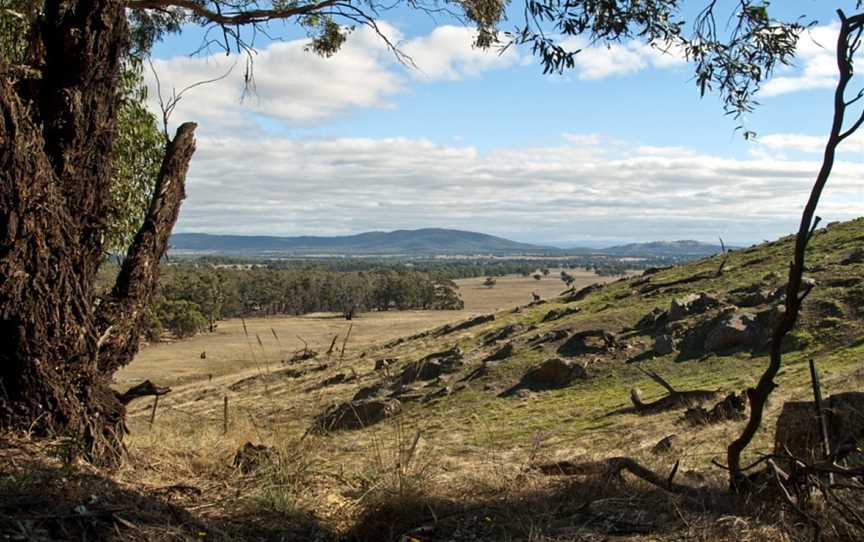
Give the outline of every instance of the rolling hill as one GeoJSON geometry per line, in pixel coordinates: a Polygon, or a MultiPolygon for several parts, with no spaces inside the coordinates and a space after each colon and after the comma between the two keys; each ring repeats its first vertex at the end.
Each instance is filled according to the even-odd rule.
{"type": "Polygon", "coordinates": [[[542,254],[559,251],[553,248],[517,242],[486,234],[451,229],[430,228],[414,230],[398,230],[390,232],[369,232],[346,236],[321,237],[317,236],[284,237],[268,236],[214,235],[202,233],[180,233],[172,235],[170,243],[173,253],[209,253],[257,255],[308,255],[312,254],[381,255],[464,255],[488,254],[501,255],[526,254],[542,254]]]}

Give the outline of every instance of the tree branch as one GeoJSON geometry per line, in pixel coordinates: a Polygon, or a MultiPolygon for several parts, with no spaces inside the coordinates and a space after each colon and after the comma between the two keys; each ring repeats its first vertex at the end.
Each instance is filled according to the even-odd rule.
{"type": "Polygon", "coordinates": [[[168,143],[147,216],[133,241],[111,293],[102,299],[97,320],[101,336],[99,340],[100,351],[99,368],[105,374],[109,375],[130,361],[137,351],[142,317],[158,285],[159,271],[158,263],[167,250],[168,239],[178,216],[182,201],[185,197],[185,178],[195,146],[194,132],[196,123],[184,123],[178,128],[174,139],[168,143]]]}
{"type": "Polygon", "coordinates": [[[125,3],[127,8],[135,10],[145,9],[164,10],[174,7],[186,10],[208,22],[225,26],[229,26],[261,23],[273,20],[284,19],[314,13],[324,8],[338,4],[340,0],[328,0],[288,8],[244,10],[222,13],[220,7],[218,11],[213,11],[191,0],[130,0],[125,3]]]}

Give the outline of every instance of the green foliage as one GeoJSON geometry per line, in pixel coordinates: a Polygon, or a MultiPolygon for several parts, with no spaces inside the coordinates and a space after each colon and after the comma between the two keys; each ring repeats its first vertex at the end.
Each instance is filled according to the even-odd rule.
{"type": "Polygon", "coordinates": [[[160,322],[177,338],[184,338],[192,336],[206,328],[207,323],[204,317],[199,310],[196,304],[182,300],[165,300],[158,304],[156,310],[156,314],[160,322]]]}
{"type": "Polygon", "coordinates": [[[125,61],[121,89],[123,100],[118,115],[118,133],[111,198],[105,244],[105,248],[112,253],[124,253],[140,227],[146,214],[159,171],[166,142],[165,136],[159,129],[154,115],[146,109],[147,88],[143,80],[143,64],[130,55],[125,61]]]}

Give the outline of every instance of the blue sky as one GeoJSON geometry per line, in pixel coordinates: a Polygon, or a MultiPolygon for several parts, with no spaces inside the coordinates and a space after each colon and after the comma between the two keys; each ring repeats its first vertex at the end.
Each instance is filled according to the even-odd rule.
{"type": "MultiPolygon", "coordinates": [[[[808,15],[820,23],[800,41],[798,64],[778,72],[765,88],[761,106],[743,122],[761,136],[756,142],[747,142],[733,129],[742,122],[723,115],[719,99],[711,94],[700,100],[689,65],[679,56],[662,54],[635,42],[587,49],[577,57],[577,68],[562,75],[544,76],[528,50],[511,49],[503,56],[470,48],[471,31],[446,18],[436,21],[406,10],[383,13],[384,29],[414,60],[419,70],[398,64],[372,31],[357,29],[337,56],[325,60],[303,51],[304,37],[291,25],[275,24],[270,31],[285,41],[261,42],[255,59],[256,91],[243,99],[242,57],[225,79],[186,93],[171,122],[198,121],[198,149],[190,171],[187,198],[176,231],[289,235],[330,235],[402,228],[449,227],[486,232],[528,242],[568,244],[689,238],[747,243],[773,238],[793,230],[819,163],[821,143],[831,121],[833,8],[854,9],[854,2],[780,1],[771,13],[784,16],[808,15]]],[[[200,44],[201,32],[193,28],[156,46],[153,63],[164,91],[223,74],[238,59],[217,53],[188,57],[200,44]]],[[[860,178],[864,136],[847,142],[821,209],[825,221],[860,216],[864,197],[860,178]]]]}

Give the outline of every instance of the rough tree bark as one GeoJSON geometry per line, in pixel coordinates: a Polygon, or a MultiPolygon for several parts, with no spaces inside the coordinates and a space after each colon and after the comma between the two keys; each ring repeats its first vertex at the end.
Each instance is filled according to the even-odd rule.
{"type": "Polygon", "coordinates": [[[14,76],[13,68],[0,62],[0,297],[0,427],[73,436],[92,459],[109,461],[121,452],[125,408],[109,385],[114,371],[129,362],[138,348],[142,311],[157,285],[158,265],[184,196],[184,179],[194,147],[194,124],[181,125],[174,140],[169,142],[149,213],[132,246],[112,293],[100,299],[96,291],[96,275],[105,257],[102,242],[109,199],[116,131],[120,61],[129,36],[124,6],[119,0],[68,0],[46,2],[44,17],[36,34],[41,42],[31,44],[37,75],[26,81],[14,76]]]}
{"type": "Polygon", "coordinates": [[[803,212],[797,235],[793,259],[791,263],[786,290],[785,311],[773,332],[768,366],[755,387],[747,390],[751,413],[746,426],[741,435],[727,447],[727,461],[730,474],[730,488],[734,491],[746,490],[748,479],[741,466],[741,455],[752,440],[761,425],[765,406],[770,395],[777,386],[774,380],[782,365],[782,341],[795,326],[802,303],[809,292],[807,288],[802,289],[802,278],[804,273],[806,248],[819,219],[815,214],[821,194],[830,176],[838,145],[860,127],[864,121],[864,112],[849,128],[844,130],[844,120],[847,107],[864,97],[864,89],[856,97],[846,101],[846,89],[853,76],[853,57],[859,48],[864,27],[864,13],[847,18],[842,11],[837,10],[841,23],[837,41],[836,55],[839,77],[834,96],[834,116],[829,136],[825,147],[822,164],[803,212]]]}

